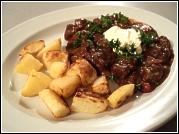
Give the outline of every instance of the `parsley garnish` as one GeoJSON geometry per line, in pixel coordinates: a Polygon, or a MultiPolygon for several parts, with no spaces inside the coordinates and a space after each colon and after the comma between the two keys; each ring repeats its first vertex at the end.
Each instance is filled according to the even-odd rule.
{"type": "Polygon", "coordinates": [[[121,43],[117,38],[116,42],[113,38],[111,41],[107,42],[108,45],[117,52],[119,51],[119,48],[121,43]]]}
{"type": "Polygon", "coordinates": [[[154,83],[156,87],[159,83],[157,81],[154,82],[154,83]]]}
{"type": "Polygon", "coordinates": [[[89,46],[92,46],[93,44],[93,43],[89,38],[87,41],[89,46]]]}
{"type": "Polygon", "coordinates": [[[135,46],[134,48],[135,44],[136,43],[134,43],[126,45],[128,46],[128,52],[132,54],[134,54],[136,50],[135,46]]]}
{"type": "Polygon", "coordinates": [[[105,16],[101,15],[101,19],[102,27],[107,28],[111,26],[112,24],[112,20],[108,14],[105,16]]]}
{"type": "Polygon", "coordinates": [[[78,38],[73,42],[73,48],[77,48],[81,46],[82,39],[78,38]]]}
{"type": "Polygon", "coordinates": [[[155,73],[151,73],[151,76],[154,77],[155,75],[155,73]]]}
{"type": "Polygon", "coordinates": [[[121,22],[125,24],[129,24],[129,20],[127,16],[123,15],[120,11],[119,13],[114,13],[114,15],[118,22],[121,22]]]}
{"type": "Polygon", "coordinates": [[[130,44],[126,44],[126,46],[124,47],[120,47],[121,43],[118,39],[117,39],[115,42],[113,38],[111,41],[107,42],[107,43],[117,54],[117,60],[119,60],[121,58],[125,58],[129,59],[129,60],[134,58],[141,59],[143,58],[143,55],[141,54],[135,54],[136,47],[135,49],[134,45],[135,47],[135,43],[130,44]]]}
{"type": "Polygon", "coordinates": [[[117,57],[117,61],[118,60],[122,58],[126,58],[130,60],[135,58],[140,59],[144,58],[143,57],[143,55],[142,54],[138,54],[132,55],[128,53],[118,53],[117,57]]]}
{"type": "Polygon", "coordinates": [[[85,36],[88,40],[89,39],[93,37],[93,34],[92,33],[88,31],[89,32],[86,32],[85,36]]]}
{"type": "Polygon", "coordinates": [[[76,32],[76,35],[79,37],[81,37],[81,31],[77,31],[79,32],[76,32]]]}
{"type": "Polygon", "coordinates": [[[89,27],[89,31],[92,33],[101,33],[102,31],[102,30],[98,25],[96,22],[92,22],[87,20],[86,22],[89,26],[87,27],[89,27]]]}
{"type": "Polygon", "coordinates": [[[157,36],[156,32],[152,32],[147,34],[148,33],[146,33],[141,30],[138,31],[140,31],[140,35],[139,39],[141,40],[141,44],[147,46],[151,45],[154,41],[154,40],[157,36]]]}
{"type": "Polygon", "coordinates": [[[97,44],[97,49],[99,49],[103,46],[101,44],[97,44]]]}
{"type": "Polygon", "coordinates": [[[138,84],[136,84],[135,87],[136,89],[141,90],[141,85],[143,84],[140,83],[138,84]]]}
{"type": "Polygon", "coordinates": [[[134,54],[136,50],[137,49],[133,46],[135,46],[135,43],[131,43],[133,44],[126,44],[126,46],[124,47],[120,47],[119,51],[120,49],[120,51],[132,54],[134,54]]]}
{"type": "Polygon", "coordinates": [[[111,75],[107,77],[109,80],[114,80],[115,82],[116,78],[114,75],[111,75]]]}

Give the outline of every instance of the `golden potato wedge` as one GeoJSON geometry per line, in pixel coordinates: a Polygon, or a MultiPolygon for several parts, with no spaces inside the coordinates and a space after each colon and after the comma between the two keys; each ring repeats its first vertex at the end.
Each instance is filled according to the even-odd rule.
{"type": "Polygon", "coordinates": [[[16,65],[14,69],[14,71],[22,74],[28,74],[28,76],[33,68],[35,70],[38,71],[43,67],[43,65],[39,60],[35,58],[30,54],[26,53],[28,54],[23,55],[20,59],[18,63],[16,65]]]}
{"type": "Polygon", "coordinates": [[[22,89],[21,94],[22,95],[26,97],[30,97],[33,96],[38,95],[39,92],[48,87],[51,80],[51,78],[45,74],[41,72],[38,72],[33,69],[30,73],[30,74],[25,84],[22,89]]]}
{"type": "Polygon", "coordinates": [[[134,84],[127,84],[123,86],[122,86],[117,89],[107,98],[109,102],[109,106],[113,108],[117,108],[121,105],[123,105],[121,104],[129,98],[129,97],[133,95],[134,91],[134,84]]]}
{"type": "Polygon", "coordinates": [[[33,42],[25,46],[21,51],[19,55],[22,56],[27,53],[32,54],[30,55],[35,55],[39,52],[45,47],[45,43],[44,40],[38,40],[40,41],[33,42]]]}
{"type": "Polygon", "coordinates": [[[40,62],[44,53],[50,50],[61,50],[61,38],[57,38],[59,39],[56,39],[51,42],[46,46],[38,53],[37,52],[36,58],[40,60],[40,62]]]}
{"type": "Polygon", "coordinates": [[[97,77],[97,73],[96,71],[86,59],[81,59],[83,58],[76,60],[76,62],[70,65],[70,67],[66,74],[67,75],[79,75],[81,79],[82,85],[86,86],[87,85],[92,84],[97,77]]]}
{"type": "Polygon", "coordinates": [[[42,57],[42,62],[45,68],[49,70],[51,65],[52,65],[53,62],[64,62],[67,66],[68,64],[68,53],[62,50],[52,50],[45,52],[42,57]]]}
{"type": "Polygon", "coordinates": [[[50,77],[54,78],[55,79],[56,78],[63,77],[67,70],[68,64],[63,62],[53,62],[51,66],[50,67],[49,73],[50,77]]]}
{"type": "Polygon", "coordinates": [[[78,112],[93,114],[95,114],[106,111],[108,106],[108,100],[105,98],[104,98],[97,94],[91,91],[86,91],[83,89],[78,89],[74,97],[73,98],[72,103],[70,107],[71,111],[78,112]]]}
{"type": "Polygon", "coordinates": [[[103,95],[107,95],[111,93],[108,81],[107,82],[106,76],[102,75],[96,79],[93,84],[91,88],[93,92],[103,95]]]}
{"type": "Polygon", "coordinates": [[[69,114],[71,113],[69,112],[71,112],[69,107],[65,100],[63,99],[53,91],[49,89],[46,89],[42,90],[40,93],[39,91],[39,96],[50,110],[52,113],[54,117],[58,118],[63,117],[69,114]]]}
{"type": "Polygon", "coordinates": [[[72,76],[65,76],[61,78],[57,78],[52,80],[49,85],[49,88],[54,91],[59,95],[63,97],[63,98],[67,98],[75,94],[76,90],[80,85],[81,87],[81,81],[79,76],[78,75],[74,75],[72,76]]]}

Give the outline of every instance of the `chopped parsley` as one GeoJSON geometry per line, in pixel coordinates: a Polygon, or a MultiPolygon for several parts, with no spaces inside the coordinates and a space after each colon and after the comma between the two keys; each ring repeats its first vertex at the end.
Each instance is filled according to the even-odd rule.
{"type": "Polygon", "coordinates": [[[99,49],[103,46],[101,44],[97,44],[97,49],[99,49]]]}
{"type": "Polygon", "coordinates": [[[156,87],[159,83],[157,81],[154,82],[154,83],[156,87]]]}
{"type": "Polygon", "coordinates": [[[92,33],[88,31],[89,32],[86,32],[85,36],[88,40],[89,39],[93,37],[93,34],[92,33]]]}
{"type": "Polygon", "coordinates": [[[130,44],[126,44],[126,46],[124,47],[120,47],[121,43],[118,39],[116,41],[113,39],[110,41],[106,43],[117,53],[117,60],[119,60],[121,58],[125,58],[129,59],[129,60],[134,58],[141,59],[143,58],[143,55],[141,54],[139,54],[135,52],[136,50],[135,46],[134,48],[135,44],[135,43],[130,44]]]}
{"type": "Polygon", "coordinates": [[[81,38],[77,38],[73,43],[73,48],[77,48],[81,46],[82,39],[81,38]]]}
{"type": "Polygon", "coordinates": [[[119,50],[120,45],[121,43],[117,38],[116,42],[113,38],[112,40],[106,43],[114,50],[118,52],[119,50]]]}
{"type": "Polygon", "coordinates": [[[141,86],[142,84],[140,82],[139,84],[135,84],[135,88],[138,90],[141,90],[141,86]]]}
{"type": "Polygon", "coordinates": [[[123,15],[120,11],[119,13],[115,13],[113,14],[114,16],[117,20],[117,21],[125,24],[129,24],[129,20],[127,16],[123,15]]]}
{"type": "Polygon", "coordinates": [[[77,31],[76,34],[78,37],[81,37],[81,31],[77,31]]]}
{"type": "Polygon", "coordinates": [[[96,22],[88,21],[87,19],[86,23],[88,24],[89,30],[91,33],[102,33],[102,28],[100,28],[96,22]]]}
{"type": "Polygon", "coordinates": [[[111,75],[107,77],[109,80],[114,80],[115,82],[116,78],[114,75],[111,75]]]}
{"type": "Polygon", "coordinates": [[[131,44],[126,45],[128,46],[128,49],[127,49],[129,53],[134,54],[136,50],[135,46],[134,48],[135,44],[134,42],[131,44]]]}
{"type": "Polygon", "coordinates": [[[77,48],[81,46],[82,38],[85,37],[86,37],[88,45],[90,46],[93,45],[93,42],[90,38],[94,37],[93,36],[93,34],[89,32],[89,31],[84,34],[83,32],[83,35],[81,31],[79,31],[75,33],[78,37],[76,39],[73,43],[73,48],[77,48]]]}
{"type": "Polygon", "coordinates": [[[112,23],[112,19],[110,17],[108,13],[106,16],[101,15],[101,19],[102,27],[107,28],[111,27],[112,23]]]}
{"type": "Polygon", "coordinates": [[[92,46],[93,44],[93,42],[89,39],[87,39],[87,42],[89,46],[92,46]]]}
{"type": "Polygon", "coordinates": [[[157,36],[157,33],[155,32],[148,33],[148,34],[144,32],[141,30],[139,30],[140,34],[139,40],[140,39],[141,40],[141,44],[147,46],[151,45],[154,41],[154,40],[157,36]]]}
{"type": "Polygon", "coordinates": [[[151,76],[154,77],[155,75],[155,73],[151,73],[151,76]]]}
{"type": "Polygon", "coordinates": [[[122,53],[124,54],[118,53],[117,57],[117,61],[118,60],[122,58],[126,58],[130,60],[136,58],[142,60],[143,59],[143,55],[142,54],[138,54],[132,55],[128,53],[122,53]]]}

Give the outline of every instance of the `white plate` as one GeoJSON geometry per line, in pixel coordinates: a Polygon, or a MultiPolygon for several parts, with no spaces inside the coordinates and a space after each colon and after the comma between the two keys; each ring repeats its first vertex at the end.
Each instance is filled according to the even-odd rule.
{"type": "Polygon", "coordinates": [[[2,37],[2,131],[29,131],[54,132],[52,131],[61,132],[115,132],[127,132],[152,131],[157,128],[176,115],[177,111],[177,72],[178,58],[177,30],[177,26],[170,21],[160,16],[150,12],[135,8],[115,6],[101,6],[98,5],[94,6],[87,6],[71,8],[49,13],[30,20],[17,26],[5,33],[2,37]],[[73,23],[75,18],[81,18],[92,19],[101,15],[102,14],[106,15],[107,14],[117,13],[121,12],[127,16],[136,19],[136,20],[148,23],[156,29],[159,35],[166,35],[170,40],[174,51],[175,57],[171,69],[171,71],[168,77],[156,90],[151,93],[145,94],[137,94],[127,100],[120,108],[113,110],[109,110],[103,113],[92,115],[89,114],[75,113],[60,119],[55,120],[43,102],[38,97],[26,98],[21,96],[20,92],[28,76],[19,74],[13,72],[14,67],[19,59],[18,55],[21,49],[28,43],[42,39],[45,40],[46,44],[57,38],[61,37],[63,41],[63,46],[66,43],[63,38],[63,35],[67,24],[73,23]]]}

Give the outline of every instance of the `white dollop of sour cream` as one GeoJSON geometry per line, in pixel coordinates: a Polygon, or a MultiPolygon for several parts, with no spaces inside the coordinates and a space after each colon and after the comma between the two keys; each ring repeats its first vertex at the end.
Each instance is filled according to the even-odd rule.
{"type": "MultiPolygon", "coordinates": [[[[136,48],[136,53],[140,54],[142,51],[141,44],[141,40],[139,38],[140,34],[138,30],[138,32],[134,29],[121,29],[120,27],[116,26],[112,26],[112,27],[103,33],[106,39],[108,39],[110,42],[113,38],[115,42],[118,39],[121,43],[120,47],[125,47],[126,45],[134,43],[134,45],[135,43],[134,48],[136,48]]],[[[115,51],[114,49],[113,51],[115,51]]]]}

